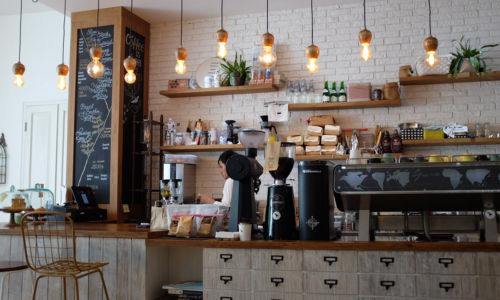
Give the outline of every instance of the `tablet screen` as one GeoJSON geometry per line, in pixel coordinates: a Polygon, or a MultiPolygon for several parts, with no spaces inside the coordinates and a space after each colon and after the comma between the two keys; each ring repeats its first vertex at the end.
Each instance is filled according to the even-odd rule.
{"type": "Polygon", "coordinates": [[[74,197],[77,203],[79,209],[98,208],[98,205],[93,191],[92,188],[88,187],[76,187],[72,186],[71,189],[74,197]]]}

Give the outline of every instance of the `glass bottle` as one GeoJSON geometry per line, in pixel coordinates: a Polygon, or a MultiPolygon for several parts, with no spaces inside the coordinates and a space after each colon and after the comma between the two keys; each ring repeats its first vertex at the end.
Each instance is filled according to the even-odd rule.
{"type": "Polygon", "coordinates": [[[330,99],[330,93],[328,87],[328,81],[325,81],[324,85],[324,89],[323,93],[322,102],[325,103],[331,102],[330,99]]]}
{"type": "Polygon", "coordinates": [[[293,89],[293,85],[291,81],[292,80],[288,80],[288,83],[286,93],[286,97],[287,101],[292,102],[293,100],[294,91],[293,89]]]}
{"type": "Polygon", "coordinates": [[[294,89],[294,94],[293,103],[300,103],[300,94],[301,96],[300,88],[300,84],[298,78],[295,82],[294,89]]]}
{"type": "Polygon", "coordinates": [[[307,103],[311,103],[315,101],[315,96],[314,85],[313,80],[311,80],[309,86],[309,96],[307,100],[307,103]]]}
{"type": "Polygon", "coordinates": [[[334,80],[332,83],[332,88],[330,92],[330,96],[331,102],[338,102],[338,94],[336,88],[336,83],[334,80]]]}
{"type": "Polygon", "coordinates": [[[345,82],[341,81],[340,92],[339,90],[338,97],[338,101],[341,102],[347,102],[347,94],[344,87],[344,83],[345,82]]]}
{"type": "Polygon", "coordinates": [[[307,88],[307,84],[305,79],[303,79],[301,83],[300,91],[301,93],[300,99],[300,103],[307,103],[307,99],[309,95],[308,94],[307,88]]]}
{"type": "Polygon", "coordinates": [[[475,126],[475,134],[477,138],[482,137],[482,125],[481,123],[477,123],[475,126]]]}
{"type": "Polygon", "coordinates": [[[488,123],[484,123],[484,137],[488,138],[493,136],[489,136],[491,135],[491,130],[490,123],[486,122],[488,123]]]}

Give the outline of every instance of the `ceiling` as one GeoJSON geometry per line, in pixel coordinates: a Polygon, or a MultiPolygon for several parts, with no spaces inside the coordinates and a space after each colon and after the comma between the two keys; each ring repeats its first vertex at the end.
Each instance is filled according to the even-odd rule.
{"type": "MultiPolygon", "coordinates": [[[[180,0],[134,0],[134,13],[150,23],[156,23],[178,21],[180,20],[180,0]]],[[[186,0],[184,3],[184,19],[189,20],[216,17],[220,16],[220,0],[186,0]]],[[[251,1],[243,0],[231,0],[224,2],[224,15],[235,15],[261,13],[266,11],[266,0],[255,0],[251,1]]],[[[38,0],[37,4],[29,0],[23,0],[23,13],[31,13],[55,10],[62,13],[64,5],[64,0],[38,0]]],[[[269,11],[280,11],[301,8],[306,8],[310,7],[310,1],[306,0],[271,0],[269,6],[269,11]]],[[[97,0],[67,0],[67,15],[71,15],[72,12],[84,11],[97,9],[97,0]]],[[[15,15],[19,14],[21,0],[4,1],[0,15],[15,15]]],[[[329,6],[338,4],[357,3],[362,3],[362,0],[314,0],[314,6],[329,6]]],[[[121,6],[130,7],[130,0],[103,0],[99,2],[101,8],[105,8],[121,6]]]]}

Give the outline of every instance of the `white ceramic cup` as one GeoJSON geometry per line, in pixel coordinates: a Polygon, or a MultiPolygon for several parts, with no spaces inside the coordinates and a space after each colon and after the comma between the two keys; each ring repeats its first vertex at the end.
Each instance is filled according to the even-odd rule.
{"type": "Polygon", "coordinates": [[[204,80],[205,82],[205,88],[212,88],[213,86],[213,77],[211,76],[205,76],[204,80]]]}
{"type": "Polygon", "coordinates": [[[249,241],[251,240],[251,236],[252,224],[246,223],[240,223],[239,226],[239,231],[240,241],[249,241]]]}

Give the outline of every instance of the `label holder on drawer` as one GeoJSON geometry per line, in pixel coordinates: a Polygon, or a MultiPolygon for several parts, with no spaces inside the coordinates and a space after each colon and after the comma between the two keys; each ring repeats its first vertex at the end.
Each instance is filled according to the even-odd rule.
{"type": "Polygon", "coordinates": [[[223,259],[225,264],[225,262],[226,262],[230,259],[232,259],[232,254],[220,254],[220,259],[223,259]]]}
{"type": "Polygon", "coordinates": [[[454,283],[450,282],[440,282],[439,284],[439,288],[441,288],[445,289],[446,292],[448,292],[450,288],[451,289],[454,288],[454,283]]]}
{"type": "Polygon", "coordinates": [[[384,286],[386,290],[389,290],[389,288],[395,286],[395,282],[393,281],[380,281],[380,284],[383,288],[384,286]]]}
{"type": "Polygon", "coordinates": [[[330,289],[334,288],[332,287],[338,284],[338,280],[332,279],[325,279],[324,282],[324,284],[329,286],[330,289]]]}
{"type": "Polygon", "coordinates": [[[329,256],[325,256],[324,258],[324,262],[328,262],[329,266],[331,266],[333,262],[337,262],[338,260],[338,258],[337,257],[329,256]]]}
{"type": "Polygon", "coordinates": [[[449,267],[447,266],[454,263],[454,259],[452,258],[439,258],[438,261],[439,264],[444,264],[445,268],[449,267]]]}
{"type": "Polygon", "coordinates": [[[231,297],[226,297],[222,296],[221,298],[220,296],[220,300],[233,300],[233,298],[231,297]]]}
{"type": "Polygon", "coordinates": [[[226,276],[222,275],[221,277],[220,275],[220,280],[224,282],[224,284],[227,284],[227,282],[232,281],[233,277],[232,279],[232,276],[226,276]]]}
{"type": "Polygon", "coordinates": [[[271,260],[276,262],[274,263],[276,264],[280,263],[279,262],[284,260],[284,256],[282,255],[271,255],[271,260]]]}
{"type": "Polygon", "coordinates": [[[389,267],[389,264],[394,263],[394,261],[395,261],[393,257],[381,257],[380,260],[381,263],[385,263],[386,267],[389,267]]]}
{"type": "Polygon", "coordinates": [[[277,288],[279,284],[284,282],[284,278],[271,278],[271,282],[274,283],[277,288]]]}

